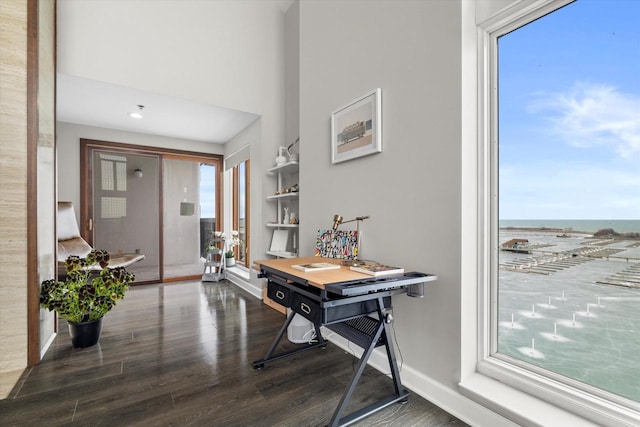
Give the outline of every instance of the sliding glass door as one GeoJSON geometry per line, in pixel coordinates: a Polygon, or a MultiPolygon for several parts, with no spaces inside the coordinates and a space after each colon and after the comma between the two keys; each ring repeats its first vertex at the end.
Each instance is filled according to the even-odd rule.
{"type": "Polygon", "coordinates": [[[128,268],[135,275],[137,282],[160,280],[160,242],[157,234],[160,221],[157,208],[160,194],[158,190],[159,156],[126,153],[103,150],[93,150],[92,160],[93,184],[91,203],[89,209],[92,213],[89,228],[92,233],[92,246],[98,249],[103,249],[111,253],[142,253],[146,258],[128,268]]]}
{"type": "Polygon", "coordinates": [[[93,188],[91,202],[89,208],[92,213],[89,227],[92,232],[92,244],[95,248],[106,250],[110,253],[141,253],[145,255],[145,259],[131,266],[129,270],[136,275],[136,281],[158,281],[160,277],[160,252],[158,231],[160,218],[157,207],[159,202],[159,156],[135,154],[102,150],[93,150],[92,161],[93,188]]]}
{"type": "Polygon", "coordinates": [[[97,141],[81,140],[82,177],[81,182],[82,193],[81,222],[86,225],[83,236],[93,247],[106,250],[111,253],[142,253],[146,258],[128,268],[136,275],[136,283],[181,280],[199,278],[202,274],[205,249],[214,230],[220,230],[221,218],[220,194],[221,178],[221,156],[181,152],[97,141]]]}
{"type": "Polygon", "coordinates": [[[166,156],[163,159],[163,218],[164,254],[164,277],[168,279],[202,274],[203,266],[201,260],[205,255],[205,250],[214,230],[218,229],[216,219],[218,208],[216,202],[216,192],[218,169],[217,165],[187,158],[166,156]]]}

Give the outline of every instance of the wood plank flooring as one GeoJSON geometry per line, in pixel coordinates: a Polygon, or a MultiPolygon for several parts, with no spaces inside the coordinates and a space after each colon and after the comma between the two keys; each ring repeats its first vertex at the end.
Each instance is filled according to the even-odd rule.
{"type": "MultiPolygon", "coordinates": [[[[188,282],[133,287],[104,320],[102,335],[98,345],[84,349],[72,349],[65,321],[60,321],[60,332],[40,365],[28,369],[8,398],[0,401],[0,426],[40,425],[161,426],[322,426],[329,422],[355,367],[356,359],[331,343],[324,349],[314,349],[268,364],[264,369],[254,370],[249,362],[263,357],[284,321],[283,315],[267,307],[259,300],[226,281],[215,283],[188,282]]],[[[396,404],[355,424],[361,426],[466,426],[461,421],[413,393],[406,404],[396,404]]],[[[393,392],[391,379],[367,366],[346,414],[393,392]]],[[[283,348],[296,346],[287,341],[283,348]]]]}

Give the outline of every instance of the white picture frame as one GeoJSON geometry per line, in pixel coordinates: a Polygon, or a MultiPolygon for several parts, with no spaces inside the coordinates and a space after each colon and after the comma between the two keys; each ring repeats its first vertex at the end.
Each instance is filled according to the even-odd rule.
{"type": "Polygon", "coordinates": [[[273,231],[273,234],[270,249],[271,252],[286,252],[289,238],[289,230],[278,229],[273,231]]]}
{"type": "Polygon", "coordinates": [[[331,116],[331,160],[332,164],[338,163],[364,156],[382,152],[381,88],[378,88],[334,111],[331,116]]]}

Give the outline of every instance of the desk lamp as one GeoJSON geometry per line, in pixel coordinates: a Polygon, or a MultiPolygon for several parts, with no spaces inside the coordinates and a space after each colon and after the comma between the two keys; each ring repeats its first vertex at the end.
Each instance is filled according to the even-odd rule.
{"type": "Polygon", "coordinates": [[[333,223],[332,230],[337,231],[338,227],[343,224],[355,221],[357,222],[356,228],[357,234],[357,251],[354,259],[348,260],[343,260],[342,263],[344,265],[356,266],[364,264],[364,262],[358,260],[358,253],[360,249],[360,242],[359,223],[371,217],[367,215],[365,216],[360,216],[350,220],[344,221],[341,215],[336,214],[333,219],[333,223]]]}

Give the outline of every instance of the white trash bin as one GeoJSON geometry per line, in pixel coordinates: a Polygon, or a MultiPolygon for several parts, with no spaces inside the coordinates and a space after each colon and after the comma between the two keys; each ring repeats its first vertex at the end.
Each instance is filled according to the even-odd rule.
{"type": "MultiPolygon", "coordinates": [[[[300,315],[296,313],[296,314],[289,325],[287,329],[287,336],[290,342],[298,344],[303,343],[309,342],[313,338],[313,334],[314,328],[313,323],[309,321],[300,315]]],[[[288,308],[287,310],[287,314],[290,315],[292,309],[288,308]]]]}

